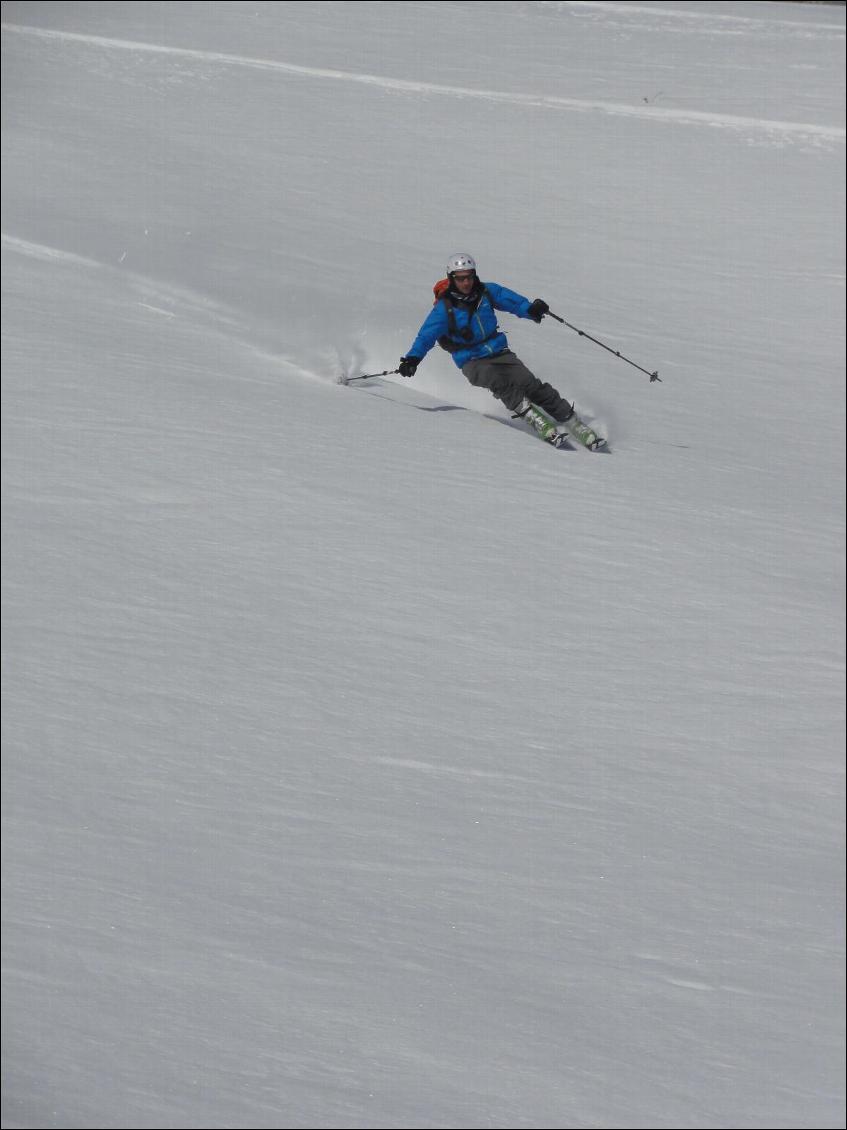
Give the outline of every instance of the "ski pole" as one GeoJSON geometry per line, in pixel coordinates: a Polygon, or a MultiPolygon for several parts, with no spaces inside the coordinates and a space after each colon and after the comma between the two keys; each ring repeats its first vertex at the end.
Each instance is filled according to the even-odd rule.
{"type": "Polygon", "coordinates": [[[357,381],[365,379],[369,379],[389,375],[393,375],[399,373],[399,368],[391,371],[386,370],[380,373],[366,374],[354,377],[348,378],[343,383],[350,383],[353,381],[357,381]]]}
{"type": "Polygon", "coordinates": [[[568,322],[551,311],[548,311],[549,316],[593,342],[634,367],[649,376],[651,382],[657,381],[663,383],[658,375],[658,371],[650,372],[621,354],[619,351],[613,349],[584,331],[572,325],[568,322]]]}

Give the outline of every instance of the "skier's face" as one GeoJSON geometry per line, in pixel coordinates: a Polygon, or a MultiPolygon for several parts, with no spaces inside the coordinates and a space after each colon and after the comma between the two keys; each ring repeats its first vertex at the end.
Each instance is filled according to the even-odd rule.
{"type": "Polygon", "coordinates": [[[471,271],[455,272],[452,277],[460,293],[467,294],[472,289],[475,278],[475,272],[471,271]]]}

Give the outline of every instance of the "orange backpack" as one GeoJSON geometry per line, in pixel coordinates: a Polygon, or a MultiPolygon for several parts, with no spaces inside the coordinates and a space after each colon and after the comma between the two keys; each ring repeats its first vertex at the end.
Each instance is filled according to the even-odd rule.
{"type": "Polygon", "coordinates": [[[433,305],[435,305],[446,293],[449,289],[451,283],[447,277],[438,281],[433,287],[434,301],[433,305]]]}

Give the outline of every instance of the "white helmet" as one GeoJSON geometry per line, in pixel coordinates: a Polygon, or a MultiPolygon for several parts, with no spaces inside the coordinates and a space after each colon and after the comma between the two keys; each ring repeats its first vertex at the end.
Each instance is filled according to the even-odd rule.
{"type": "Polygon", "coordinates": [[[456,253],[449,258],[447,266],[447,272],[448,276],[457,271],[476,271],[476,263],[472,256],[466,253],[456,253]]]}

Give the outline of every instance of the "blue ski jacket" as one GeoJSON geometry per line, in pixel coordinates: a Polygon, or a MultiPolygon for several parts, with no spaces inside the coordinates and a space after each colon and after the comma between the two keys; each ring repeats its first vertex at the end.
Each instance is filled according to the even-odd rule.
{"type": "MultiPolygon", "coordinates": [[[[470,326],[473,338],[465,344],[463,339],[454,336],[450,339],[457,347],[452,356],[455,363],[460,369],[470,360],[500,354],[508,348],[507,336],[499,330],[495,310],[502,310],[527,319],[530,300],[505,287],[493,282],[484,282],[484,295],[476,308],[471,313],[460,304],[453,306],[456,329],[458,333],[470,326]]],[[[415,340],[405,356],[423,359],[440,338],[449,334],[449,324],[444,300],[439,299],[422,325],[415,340]]]]}

